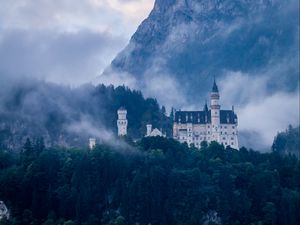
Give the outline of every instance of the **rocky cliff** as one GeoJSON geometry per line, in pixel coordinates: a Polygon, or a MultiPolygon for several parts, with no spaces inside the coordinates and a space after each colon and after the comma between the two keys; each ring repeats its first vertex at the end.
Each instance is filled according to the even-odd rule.
{"type": "Polygon", "coordinates": [[[298,65],[299,33],[298,29],[299,25],[298,4],[296,0],[281,1],[277,0],[156,0],[154,7],[148,18],[144,20],[132,37],[128,45],[113,61],[104,74],[125,72],[138,79],[139,86],[146,87],[150,77],[163,75],[175,79],[186,94],[194,94],[194,101],[201,99],[211,86],[213,76],[220,80],[231,72],[239,72],[253,76],[269,76],[270,80],[267,90],[271,92],[279,90],[291,91],[297,89],[298,65]],[[276,65],[278,68],[274,72],[276,65]]]}

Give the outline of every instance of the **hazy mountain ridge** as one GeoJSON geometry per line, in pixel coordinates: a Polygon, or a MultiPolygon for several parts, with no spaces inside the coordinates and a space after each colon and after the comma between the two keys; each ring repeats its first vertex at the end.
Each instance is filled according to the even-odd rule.
{"type": "Polygon", "coordinates": [[[157,0],[153,9],[149,16],[139,27],[131,39],[129,44],[113,61],[110,68],[103,73],[108,74],[112,71],[128,73],[139,79],[140,86],[147,86],[148,77],[164,74],[176,79],[179,83],[186,82],[181,87],[189,94],[197,93],[199,97],[206,93],[211,84],[213,74],[222,79],[228,71],[238,71],[263,76],[272,67],[281,63],[285,64],[292,64],[273,74],[269,87],[269,91],[285,90],[292,91],[297,87],[297,74],[298,68],[296,64],[297,57],[298,33],[297,11],[294,0],[284,1],[270,0],[260,1],[237,1],[221,0],[217,1],[175,0],[162,1],[157,0]],[[291,59],[296,60],[291,63],[291,59]],[[201,90],[198,89],[201,84],[201,90]]]}

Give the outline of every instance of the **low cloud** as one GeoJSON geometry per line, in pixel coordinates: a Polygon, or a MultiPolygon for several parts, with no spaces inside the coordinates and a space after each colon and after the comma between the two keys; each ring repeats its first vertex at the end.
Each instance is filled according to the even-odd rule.
{"type": "Polygon", "coordinates": [[[299,92],[295,93],[277,93],[273,95],[269,96],[265,96],[265,100],[255,101],[255,100],[250,102],[244,107],[237,110],[239,117],[239,127],[240,131],[254,131],[260,134],[262,138],[263,143],[260,144],[269,146],[271,145],[275,135],[280,131],[284,131],[287,127],[288,123],[294,126],[299,126],[299,92]]]}
{"type": "Polygon", "coordinates": [[[264,74],[260,76],[249,74],[244,74],[240,72],[229,72],[223,79],[219,81],[220,86],[221,102],[222,108],[228,108],[233,104],[237,107],[235,107],[239,120],[239,129],[242,134],[246,134],[249,136],[253,132],[259,139],[257,143],[253,142],[251,147],[265,148],[270,147],[277,132],[285,130],[288,124],[295,126],[299,125],[299,88],[292,92],[278,91],[274,93],[268,91],[268,85],[271,79],[275,78],[264,74]]]}
{"type": "Polygon", "coordinates": [[[117,53],[125,46],[133,32],[150,11],[154,0],[144,0],[140,1],[134,0],[98,0],[76,1],[64,0],[42,1],[26,0],[10,1],[0,0],[0,76],[20,78],[28,77],[42,79],[53,82],[74,85],[85,83],[92,81],[107,67],[117,53]]]}
{"type": "Polygon", "coordinates": [[[146,97],[153,97],[158,99],[160,104],[166,106],[170,109],[172,105],[173,106],[186,105],[186,96],[184,92],[184,84],[181,84],[171,75],[167,72],[159,69],[163,67],[158,66],[160,60],[157,58],[153,66],[148,69],[140,78],[138,78],[127,72],[116,71],[110,68],[106,70],[104,74],[100,76],[95,79],[95,83],[101,83],[107,85],[111,85],[118,86],[123,85],[127,86],[132,89],[142,90],[143,95],[146,97]]]}
{"type": "Polygon", "coordinates": [[[145,78],[144,88],[142,90],[146,97],[155,97],[158,99],[160,104],[170,107],[172,105],[183,105],[185,102],[185,98],[183,93],[183,89],[181,89],[181,85],[179,84],[175,78],[167,74],[156,74],[152,76],[150,76],[145,78]]]}
{"type": "Polygon", "coordinates": [[[129,73],[123,72],[118,72],[113,70],[109,68],[105,71],[105,75],[97,76],[95,80],[94,79],[94,83],[99,84],[112,85],[116,86],[120,86],[124,85],[132,89],[140,89],[139,85],[138,87],[138,82],[136,78],[129,73]]]}
{"type": "Polygon", "coordinates": [[[89,137],[97,138],[97,139],[102,141],[106,143],[113,143],[115,139],[115,136],[113,132],[106,128],[98,124],[96,125],[91,118],[90,118],[86,115],[82,115],[79,121],[74,122],[66,126],[66,130],[71,133],[75,133],[80,136],[85,135],[89,137]]]}
{"type": "Polygon", "coordinates": [[[40,0],[36,1],[32,0],[22,0],[12,1],[0,0],[1,7],[0,10],[1,27],[4,29],[15,29],[38,30],[54,29],[58,31],[62,31],[66,32],[73,31],[73,32],[86,29],[96,31],[110,31],[115,34],[119,35],[123,34],[126,36],[131,35],[139,24],[147,15],[150,11],[153,5],[154,0],[87,0],[83,1],[77,0],[60,0],[44,1],[40,0]]]}
{"type": "Polygon", "coordinates": [[[23,78],[24,76],[41,79],[58,83],[77,85],[91,81],[110,61],[119,50],[119,49],[126,41],[120,37],[114,37],[107,33],[97,33],[87,30],[74,33],[57,33],[54,31],[36,31],[28,32],[24,30],[12,30],[6,32],[2,37],[0,43],[0,72],[1,76],[12,76],[16,78],[23,78]]]}
{"type": "Polygon", "coordinates": [[[82,138],[86,138],[84,139],[87,140],[90,138],[95,138],[97,144],[105,144],[110,146],[113,147],[112,150],[117,151],[123,154],[142,154],[139,150],[125,142],[125,141],[119,138],[117,138],[115,133],[110,129],[102,125],[101,125],[98,120],[96,125],[95,121],[87,115],[81,115],[81,117],[78,121],[74,121],[70,124],[65,126],[66,131],[77,135],[82,138]]]}

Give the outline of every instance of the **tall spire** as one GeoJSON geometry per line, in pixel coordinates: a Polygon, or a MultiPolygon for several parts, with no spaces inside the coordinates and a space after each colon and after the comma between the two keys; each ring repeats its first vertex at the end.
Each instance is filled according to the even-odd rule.
{"type": "Polygon", "coordinates": [[[214,77],[214,81],[213,85],[212,92],[219,92],[218,89],[218,85],[217,87],[215,76],[214,77]]]}

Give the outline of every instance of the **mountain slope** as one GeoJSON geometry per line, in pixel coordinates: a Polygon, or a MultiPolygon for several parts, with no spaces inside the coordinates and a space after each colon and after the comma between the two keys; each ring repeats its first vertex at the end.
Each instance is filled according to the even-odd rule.
{"type": "Polygon", "coordinates": [[[211,85],[213,75],[221,80],[232,72],[240,72],[255,77],[268,76],[268,92],[275,92],[279,90],[292,91],[296,89],[298,84],[298,80],[299,41],[298,2],[294,0],[283,1],[273,0],[156,0],[154,7],[148,18],[141,24],[128,45],[113,61],[110,67],[103,74],[107,76],[117,73],[124,73],[136,79],[138,87],[145,89],[152,83],[153,77],[159,77],[155,81],[165,80],[169,78],[175,81],[171,84],[180,88],[183,94],[195,94],[192,103],[203,100],[211,85]]]}

